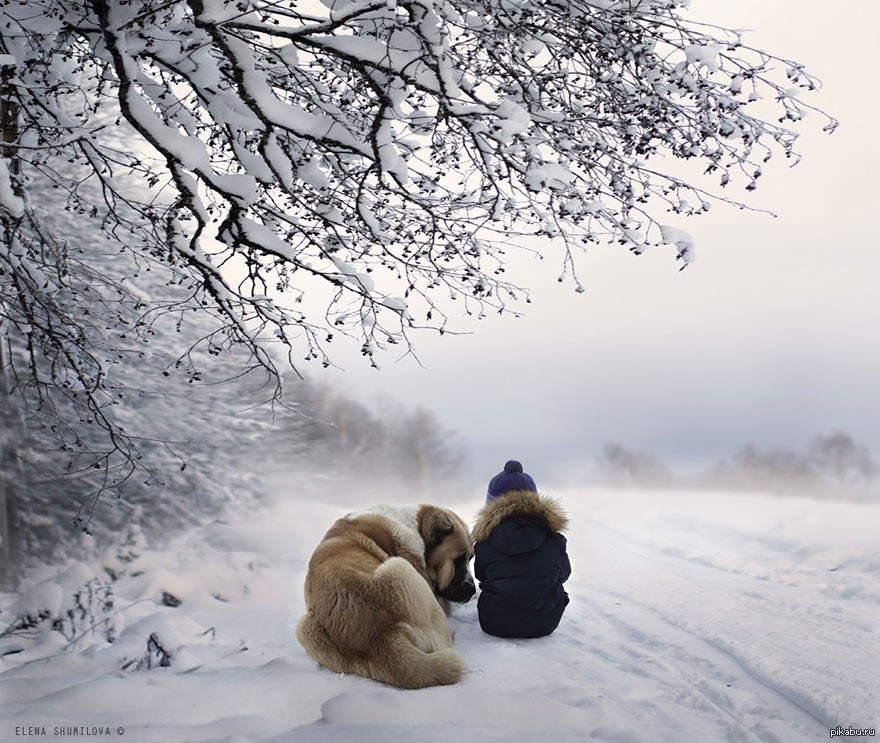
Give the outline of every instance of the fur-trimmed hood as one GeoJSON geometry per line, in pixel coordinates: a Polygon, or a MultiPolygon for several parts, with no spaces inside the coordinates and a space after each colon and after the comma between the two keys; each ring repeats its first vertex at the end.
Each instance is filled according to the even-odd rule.
{"type": "Polygon", "coordinates": [[[515,516],[526,516],[537,517],[542,520],[551,532],[563,532],[568,526],[568,518],[558,501],[554,498],[537,494],[529,491],[512,491],[489,501],[479,513],[471,535],[475,542],[483,542],[488,540],[494,530],[504,521],[515,516]]]}

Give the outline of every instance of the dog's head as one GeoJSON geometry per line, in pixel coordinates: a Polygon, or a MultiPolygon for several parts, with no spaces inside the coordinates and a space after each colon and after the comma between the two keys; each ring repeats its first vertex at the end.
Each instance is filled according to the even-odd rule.
{"type": "Polygon", "coordinates": [[[417,517],[418,529],[425,543],[425,556],[427,571],[435,592],[439,597],[455,603],[464,603],[470,600],[476,592],[474,580],[469,567],[474,552],[468,529],[464,522],[458,515],[447,509],[429,505],[421,505],[417,517]]]}

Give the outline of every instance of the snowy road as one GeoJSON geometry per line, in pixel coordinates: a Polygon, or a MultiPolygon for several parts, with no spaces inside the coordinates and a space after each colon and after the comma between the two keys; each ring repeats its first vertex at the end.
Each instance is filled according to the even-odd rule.
{"type": "MultiPolygon", "coordinates": [[[[613,741],[795,741],[829,739],[832,727],[875,727],[880,713],[880,655],[877,636],[880,619],[880,578],[875,507],[743,495],[612,493],[563,496],[572,514],[573,608],[556,637],[547,640],[541,654],[555,661],[555,673],[543,674],[533,693],[564,697],[570,706],[591,710],[590,715],[571,726],[570,735],[613,741]]],[[[486,640],[478,631],[458,643],[473,664],[486,640]]],[[[527,708],[531,694],[518,694],[514,684],[504,688],[527,708]]],[[[494,665],[491,655],[484,662],[487,669],[494,665]]],[[[560,733],[563,723],[546,731],[560,733]]]]}
{"type": "MultiPolygon", "coordinates": [[[[729,494],[587,491],[558,493],[570,514],[571,604],[556,634],[540,640],[511,641],[488,637],[479,630],[474,602],[458,610],[451,619],[457,646],[472,670],[458,686],[407,692],[319,670],[293,640],[292,626],[302,609],[301,589],[307,557],[327,526],[345,507],[314,503],[287,504],[270,515],[238,525],[212,525],[171,552],[141,554],[138,575],[119,581],[118,594],[130,602],[118,642],[38,660],[51,652],[50,638],[5,659],[6,672],[0,673],[0,740],[34,740],[15,728],[45,726],[45,739],[71,739],[52,730],[65,725],[124,727],[126,743],[389,741],[552,741],[788,743],[829,739],[832,728],[876,728],[880,716],[880,548],[877,544],[880,505],[729,494]],[[179,649],[173,667],[136,672],[119,671],[120,663],[140,646],[148,630],[160,633],[179,649]],[[179,607],[160,607],[143,597],[159,597],[164,590],[184,600],[179,607]]],[[[471,522],[480,502],[449,504],[471,522]]],[[[840,740],[874,740],[873,736],[839,736],[840,740]]]]}

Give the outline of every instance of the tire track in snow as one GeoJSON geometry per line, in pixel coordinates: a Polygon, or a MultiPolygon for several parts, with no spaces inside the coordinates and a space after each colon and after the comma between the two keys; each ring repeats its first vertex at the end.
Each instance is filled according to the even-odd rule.
{"type": "Polygon", "coordinates": [[[647,658],[663,672],[657,675],[661,683],[675,687],[674,680],[701,698],[734,726],[736,732],[729,737],[730,741],[782,742],[811,739],[816,736],[826,736],[830,725],[774,684],[765,680],[739,658],[696,633],[672,623],[652,608],[638,603],[629,596],[608,591],[604,597],[620,599],[612,604],[620,609],[592,607],[594,615],[627,643],[640,647],[643,658],[647,658]]]}
{"type": "MultiPolygon", "coordinates": [[[[746,609],[749,594],[766,608],[777,605],[767,593],[790,587],[761,582],[747,575],[733,573],[661,551],[599,521],[587,518],[588,530],[596,543],[593,551],[596,562],[582,571],[590,576],[579,586],[589,602],[594,602],[594,614],[628,643],[637,643],[641,651],[668,674],[676,674],[716,706],[719,712],[735,720],[743,714],[743,709],[735,704],[726,688],[750,688],[764,708],[764,714],[801,729],[799,733],[778,724],[775,732],[757,719],[754,724],[763,731],[757,740],[796,740],[803,736],[827,735],[829,729],[837,724],[815,699],[755,666],[746,655],[715,635],[731,625],[732,620],[711,607],[713,594],[723,594],[737,608],[746,609]],[[734,682],[724,689],[712,687],[711,673],[726,673],[734,682]],[[704,675],[693,680],[682,668],[690,669],[705,668],[704,675]],[[675,663],[676,658],[689,659],[683,666],[675,663]],[[709,602],[694,599],[695,594],[705,596],[709,602]]],[[[781,618],[777,615],[767,615],[768,624],[781,618]]]]}

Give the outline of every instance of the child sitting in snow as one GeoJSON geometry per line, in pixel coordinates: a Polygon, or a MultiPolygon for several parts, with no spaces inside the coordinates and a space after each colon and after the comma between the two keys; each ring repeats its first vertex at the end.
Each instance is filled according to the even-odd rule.
{"type": "Polygon", "coordinates": [[[546,636],[556,630],[569,598],[562,585],[570,576],[570,565],[566,550],[566,539],[560,532],[567,527],[568,519],[556,500],[538,494],[534,480],[524,472],[520,462],[513,460],[506,463],[503,471],[494,477],[489,484],[487,502],[478,515],[473,534],[475,541],[475,575],[482,589],[478,602],[479,623],[484,632],[495,636],[513,638],[530,638],[546,636]]]}

